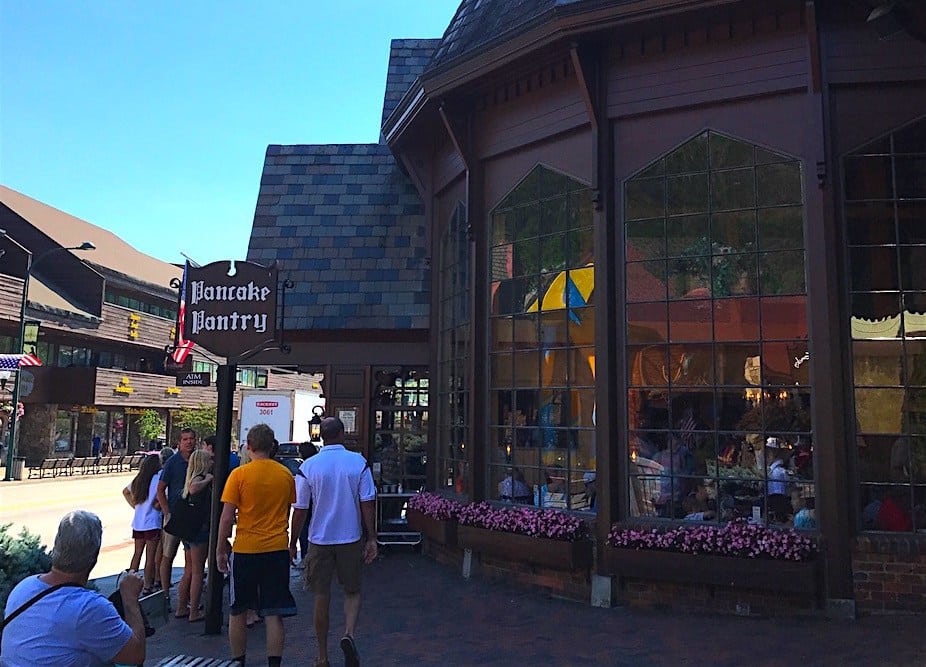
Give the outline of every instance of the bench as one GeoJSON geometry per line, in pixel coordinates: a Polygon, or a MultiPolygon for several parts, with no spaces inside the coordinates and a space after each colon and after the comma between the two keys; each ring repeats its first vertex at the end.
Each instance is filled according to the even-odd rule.
{"type": "Polygon", "coordinates": [[[141,463],[144,459],[145,454],[134,454],[129,458],[128,458],[123,462],[123,466],[126,471],[134,470],[139,468],[141,463]]]}
{"type": "Polygon", "coordinates": [[[186,655],[176,655],[160,660],[154,667],[240,667],[239,663],[233,660],[190,656],[186,655]]]}
{"type": "Polygon", "coordinates": [[[122,472],[122,465],[126,455],[114,455],[108,458],[110,459],[107,464],[106,473],[116,472],[122,472]]]}
{"type": "Polygon", "coordinates": [[[71,460],[71,464],[68,471],[69,476],[74,474],[74,473],[79,471],[82,475],[86,472],[85,467],[87,464],[88,460],[92,462],[93,460],[86,457],[76,457],[71,460]]]}
{"type": "Polygon", "coordinates": [[[44,459],[39,466],[29,466],[28,479],[38,478],[40,479],[45,477],[46,472],[52,477],[56,476],[60,472],[64,472],[67,468],[69,463],[69,459],[63,459],[54,458],[50,459],[44,459]]]}

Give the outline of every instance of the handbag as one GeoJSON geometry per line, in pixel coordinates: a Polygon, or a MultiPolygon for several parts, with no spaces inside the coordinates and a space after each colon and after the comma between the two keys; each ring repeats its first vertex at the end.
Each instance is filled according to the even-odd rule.
{"type": "Polygon", "coordinates": [[[205,522],[209,506],[203,502],[198,502],[195,496],[191,495],[185,498],[181,496],[171,508],[170,519],[164,527],[165,531],[187,542],[194,540],[205,522]]]}

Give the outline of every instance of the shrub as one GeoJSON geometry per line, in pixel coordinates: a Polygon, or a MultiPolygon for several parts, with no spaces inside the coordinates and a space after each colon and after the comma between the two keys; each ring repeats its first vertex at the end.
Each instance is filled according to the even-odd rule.
{"type": "Polygon", "coordinates": [[[10,532],[11,524],[0,524],[0,617],[5,606],[8,596],[13,587],[23,579],[28,576],[48,571],[51,565],[51,556],[41,544],[38,536],[23,528],[17,537],[10,532]]]}

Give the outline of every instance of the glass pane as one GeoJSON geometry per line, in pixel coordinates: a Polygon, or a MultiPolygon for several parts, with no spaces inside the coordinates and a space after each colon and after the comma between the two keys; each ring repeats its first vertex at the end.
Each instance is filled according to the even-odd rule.
{"type": "Polygon", "coordinates": [[[735,167],[751,166],[753,162],[753,146],[749,143],[729,138],[720,134],[710,132],[710,165],[712,169],[721,169],[735,167]]]}
{"type": "Polygon", "coordinates": [[[509,243],[515,239],[515,229],[513,216],[509,210],[495,213],[492,217],[492,240],[493,244],[509,243]]]}
{"type": "Polygon", "coordinates": [[[631,428],[669,429],[669,415],[666,392],[662,389],[654,390],[631,390],[627,391],[628,411],[631,428]]]}
{"type": "Polygon", "coordinates": [[[891,160],[890,156],[859,156],[857,157],[847,157],[844,162],[845,173],[846,201],[873,199],[891,199],[894,193],[892,179],[891,160]]]}
{"type": "Polygon", "coordinates": [[[515,242],[513,249],[513,275],[518,276],[537,272],[539,268],[539,241],[537,237],[515,242]]]}
{"type": "Polygon", "coordinates": [[[802,207],[782,207],[771,209],[761,209],[757,211],[758,223],[759,249],[766,250],[802,249],[804,245],[803,238],[802,207]]]}
{"type": "Polygon", "coordinates": [[[918,292],[908,292],[903,295],[904,310],[903,315],[903,320],[904,336],[909,339],[919,339],[926,338],[926,293],[918,292]]]}
{"type": "Polygon", "coordinates": [[[540,190],[539,194],[541,198],[552,197],[558,195],[565,194],[571,190],[575,182],[572,178],[554,170],[542,167],[538,167],[540,178],[540,190]]]}
{"type": "Polygon", "coordinates": [[[856,419],[859,431],[865,433],[900,433],[902,426],[903,389],[869,388],[855,388],[856,419]]]}
{"type": "Polygon", "coordinates": [[[755,174],[757,185],[757,202],[759,206],[774,206],[786,204],[802,204],[802,189],[800,163],[796,162],[760,166],[756,167],[755,174]]]}
{"type": "Polygon", "coordinates": [[[901,386],[903,382],[903,346],[901,341],[880,340],[878,341],[855,341],[852,345],[854,382],[855,386],[901,386]]]}
{"type": "MultiPolygon", "coordinates": [[[[926,341],[922,340],[906,340],[904,347],[904,354],[906,374],[906,381],[909,386],[920,387],[926,387],[926,341]]],[[[926,408],[926,404],[922,407],[926,408]]]]}
{"type": "Polygon", "coordinates": [[[857,339],[872,338],[892,338],[899,337],[901,324],[900,303],[900,292],[884,292],[882,293],[867,293],[853,294],[851,298],[852,315],[851,320],[852,337],[857,339]]]}
{"type": "Polygon", "coordinates": [[[795,368],[795,361],[801,359],[806,351],[806,343],[798,342],[787,342],[771,343],[767,342],[762,345],[761,373],[763,386],[793,386],[798,385],[809,386],[809,378],[810,364],[805,362],[801,363],[795,368]]]}
{"type": "Polygon", "coordinates": [[[728,343],[715,345],[715,372],[718,385],[761,385],[761,365],[760,348],[758,343],[743,343],[739,344],[728,343]]]}
{"type": "Polygon", "coordinates": [[[755,206],[756,198],[755,171],[751,168],[716,172],[711,172],[711,204],[712,210],[724,210],[750,208],[755,206]]]}
{"type": "Polygon", "coordinates": [[[497,387],[508,387],[513,386],[513,355],[509,354],[494,354],[490,356],[490,386],[497,387]]]}
{"type": "Polygon", "coordinates": [[[702,298],[711,296],[710,283],[710,276],[712,261],[710,256],[693,256],[671,260],[670,265],[670,274],[668,282],[668,299],[679,299],[702,298]]]}
{"type": "Polygon", "coordinates": [[[539,346],[538,323],[537,314],[524,314],[513,318],[514,336],[514,345],[516,349],[535,348],[539,346]]]}
{"type": "Polygon", "coordinates": [[[753,398],[758,395],[748,389],[730,389],[715,392],[716,429],[724,431],[761,429],[761,413],[751,414],[759,400],[753,398]],[[750,401],[751,396],[755,402],[750,401]]]}
{"type": "Polygon", "coordinates": [[[709,166],[708,157],[708,133],[705,132],[690,140],[666,156],[666,174],[674,174],[697,172],[706,172],[709,166]]]}
{"type": "Polygon", "coordinates": [[[578,308],[570,308],[568,311],[568,339],[570,345],[583,345],[594,344],[595,340],[595,322],[594,315],[596,314],[593,306],[578,308]]]}
{"type": "Polygon", "coordinates": [[[567,226],[566,197],[556,197],[556,198],[544,201],[540,203],[540,233],[547,234],[564,230],[567,226]]]}
{"type": "Polygon", "coordinates": [[[568,368],[569,383],[573,386],[594,386],[595,382],[595,349],[592,347],[580,347],[571,349],[566,351],[568,368]]]}
{"type": "Polygon", "coordinates": [[[926,244],[926,201],[897,201],[897,218],[900,244],[926,244]]]}
{"type": "Polygon", "coordinates": [[[720,254],[740,252],[754,250],[756,239],[756,214],[755,210],[721,213],[712,213],[711,218],[711,230],[712,250],[713,254],[720,254]]]}
{"type": "Polygon", "coordinates": [[[566,255],[568,267],[575,267],[584,266],[592,262],[594,258],[594,239],[592,227],[584,227],[583,228],[575,229],[569,231],[566,236],[567,253],[566,255]]]}
{"type": "Polygon", "coordinates": [[[708,215],[696,215],[669,218],[666,223],[667,237],[667,256],[672,257],[708,254],[709,222],[708,215]]]}
{"type": "Polygon", "coordinates": [[[647,345],[645,346],[631,346],[627,347],[628,371],[628,385],[633,386],[667,386],[669,378],[668,371],[668,347],[663,345],[647,345]]]}
{"type": "Polygon", "coordinates": [[[666,249],[665,224],[663,217],[653,220],[644,220],[636,222],[627,222],[626,227],[626,241],[628,246],[632,246],[636,251],[635,258],[644,259],[664,258],[666,249]]]}
{"type": "Polygon", "coordinates": [[[800,294],[805,292],[804,271],[804,257],[803,252],[779,252],[775,253],[760,253],[759,258],[760,290],[761,294],[800,294]]]}
{"type": "MultiPolygon", "coordinates": [[[[926,198],[926,156],[919,156],[895,156],[895,163],[897,186],[897,197],[902,198],[926,198]]],[[[926,146],[921,148],[921,152],[926,151],[926,146]]]]}
{"type": "Polygon", "coordinates": [[[697,301],[678,301],[669,303],[670,340],[674,342],[689,341],[708,341],[712,339],[712,311],[711,302],[707,300],[697,301]]]}
{"type": "Polygon", "coordinates": [[[583,185],[583,189],[577,191],[570,194],[568,199],[569,203],[568,209],[569,225],[570,229],[581,227],[592,227],[594,216],[594,209],[591,190],[583,185]]]}
{"type": "Polygon", "coordinates": [[[739,254],[726,254],[714,255],[712,259],[711,290],[714,297],[721,297],[736,295],[749,295],[758,293],[757,255],[753,253],[743,253],[739,254]]]}
{"type": "Polygon", "coordinates": [[[666,179],[667,197],[666,210],[669,215],[677,215],[697,213],[702,213],[708,211],[708,177],[706,173],[670,177],[666,179]]]}
{"type": "Polygon", "coordinates": [[[626,297],[629,302],[633,302],[653,300],[666,300],[666,263],[662,261],[651,261],[649,262],[635,262],[626,264],[626,297]]]}
{"type": "Polygon", "coordinates": [[[563,270],[566,266],[565,243],[565,235],[561,234],[556,234],[549,236],[540,237],[540,259],[539,270],[544,272],[548,271],[563,270]]]}
{"type": "Polygon", "coordinates": [[[893,132],[894,151],[897,153],[923,153],[926,149],[926,121],[920,120],[893,132]]]}
{"type": "Polygon", "coordinates": [[[669,350],[669,366],[668,370],[670,381],[674,386],[710,386],[714,385],[713,368],[713,349],[711,345],[687,344],[689,345],[670,345],[669,350]]]}
{"type": "Polygon", "coordinates": [[[513,339],[512,322],[510,318],[491,318],[490,323],[491,334],[490,337],[490,349],[494,351],[510,350],[513,339]]]}
{"type": "Polygon", "coordinates": [[[660,159],[639,173],[635,178],[646,178],[665,175],[665,159],[660,159]]]}
{"type": "Polygon", "coordinates": [[[540,317],[540,327],[541,347],[546,350],[552,348],[567,346],[567,326],[566,328],[567,314],[563,309],[554,311],[544,311],[540,317]]]}
{"type": "Polygon", "coordinates": [[[539,370],[540,358],[536,350],[527,350],[514,353],[514,387],[536,387],[539,383],[539,370]]]}
{"type": "Polygon", "coordinates": [[[595,402],[594,389],[590,388],[584,388],[582,389],[573,389],[568,392],[567,397],[570,402],[569,408],[570,424],[574,426],[589,428],[595,428],[594,418],[595,408],[595,402]]]}
{"type": "Polygon", "coordinates": [[[782,297],[764,298],[760,300],[762,338],[774,340],[803,339],[808,338],[807,312],[806,297],[800,296],[782,297]]]}
{"type": "Polygon", "coordinates": [[[767,164],[781,162],[788,162],[793,161],[794,158],[762,148],[756,146],[756,164],[767,164]]]}
{"type": "Polygon", "coordinates": [[[644,219],[665,216],[665,179],[659,178],[651,179],[634,180],[627,183],[625,189],[626,220],[644,219]]]}
{"type": "Polygon", "coordinates": [[[717,341],[750,341],[759,339],[759,300],[754,298],[719,299],[713,303],[714,336],[717,341]]]}
{"type": "Polygon", "coordinates": [[[899,290],[899,280],[897,264],[897,248],[890,246],[858,247],[850,248],[850,270],[851,290],[856,291],[899,290]]]}
{"type": "Polygon", "coordinates": [[[909,290],[922,290],[926,289],[926,272],[923,267],[926,267],[926,246],[901,246],[900,251],[900,272],[902,289],[909,290]]]}
{"type": "Polygon", "coordinates": [[[627,331],[628,343],[644,343],[663,342],[668,340],[667,304],[663,302],[629,304],[626,309],[627,319],[627,331]]]}
{"type": "MultiPolygon", "coordinates": [[[[490,267],[492,280],[497,281],[511,278],[513,269],[512,263],[513,253],[513,246],[509,244],[491,248],[490,267]]],[[[445,277],[449,277],[451,272],[445,272],[445,277]]]]}
{"type": "Polygon", "coordinates": [[[897,243],[896,233],[894,223],[894,202],[857,202],[855,203],[846,203],[846,222],[848,241],[849,245],[880,245],[897,243]]]}

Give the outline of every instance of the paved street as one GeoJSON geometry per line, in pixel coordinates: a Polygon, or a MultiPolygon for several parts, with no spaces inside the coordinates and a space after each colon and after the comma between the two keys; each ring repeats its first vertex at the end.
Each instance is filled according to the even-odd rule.
{"type": "Polygon", "coordinates": [[[131,537],[131,523],[133,512],[122,496],[122,490],[132,479],[135,473],[128,473],[52,478],[4,482],[0,482],[0,523],[12,523],[16,533],[23,527],[38,535],[50,550],[61,516],[74,509],[86,509],[99,515],[103,523],[103,546],[98,564],[93,573],[94,578],[110,575],[128,567],[133,551],[133,541],[131,537]]]}
{"type": "MultiPolygon", "coordinates": [[[[819,617],[761,618],[646,612],[624,608],[600,609],[477,578],[464,581],[458,569],[437,564],[405,548],[391,547],[365,572],[364,605],[357,640],[365,665],[465,666],[476,665],[616,665],[638,667],[708,664],[712,667],[873,666],[912,667],[926,665],[926,633],[922,632],[922,616],[870,616],[854,621],[830,621],[819,617]]],[[[100,514],[104,522],[104,553],[92,576],[99,579],[125,568],[132,553],[128,536],[131,511],[120,495],[133,474],[0,483],[0,520],[28,527],[50,543],[61,515],[74,508],[85,508],[100,514]]],[[[216,657],[228,656],[225,636],[203,636],[203,625],[171,620],[149,640],[149,666],[164,657],[180,653],[216,657]]],[[[284,655],[288,664],[310,664],[317,652],[311,624],[312,595],[302,590],[299,571],[293,570],[292,587],[300,614],[286,621],[288,638],[284,655]]],[[[332,666],[344,664],[336,642],[343,627],[342,599],[336,585],[332,603],[332,666]]],[[[249,665],[265,665],[263,625],[250,631],[249,665]]],[[[101,591],[111,590],[113,579],[98,582],[101,591]]]]}

